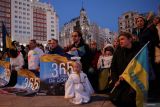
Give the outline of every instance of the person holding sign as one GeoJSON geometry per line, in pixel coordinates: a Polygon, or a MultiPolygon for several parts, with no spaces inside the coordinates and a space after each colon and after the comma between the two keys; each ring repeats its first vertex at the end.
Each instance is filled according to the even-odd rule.
{"type": "Polygon", "coordinates": [[[89,47],[85,42],[82,36],[82,33],[78,30],[76,30],[72,32],[71,35],[73,43],[72,45],[67,48],[69,49],[66,49],[66,51],[72,53],[72,55],[79,56],[77,57],[81,57],[80,62],[81,60],[82,66],[82,68],[84,72],[88,74],[90,59],[89,61],[90,56],[89,47]]]}
{"type": "Polygon", "coordinates": [[[56,54],[61,55],[62,54],[63,56],[64,52],[63,48],[58,45],[58,40],[57,40],[53,38],[48,42],[48,45],[50,49],[48,53],[49,54],[56,54]]]}
{"type": "Polygon", "coordinates": [[[73,73],[70,74],[68,79],[65,84],[65,98],[69,99],[70,102],[74,104],[80,104],[87,103],[91,100],[90,99],[92,93],[93,95],[94,91],[88,79],[86,74],[81,71],[82,67],[81,63],[77,61],[78,62],[74,62],[73,67],[73,73]]]}
{"type": "Polygon", "coordinates": [[[74,56],[67,53],[65,53],[64,49],[58,44],[58,40],[57,40],[53,38],[48,42],[49,49],[50,49],[48,53],[49,54],[55,54],[66,57],[69,59],[71,59],[71,57],[74,56]]]}

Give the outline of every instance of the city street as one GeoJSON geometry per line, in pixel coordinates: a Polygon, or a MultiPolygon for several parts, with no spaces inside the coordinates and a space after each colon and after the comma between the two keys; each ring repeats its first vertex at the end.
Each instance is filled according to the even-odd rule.
{"type": "MultiPolygon", "coordinates": [[[[92,96],[92,100],[91,102],[87,104],[77,105],[72,104],[68,101],[62,96],[35,96],[25,97],[21,96],[11,95],[0,94],[0,107],[115,107],[111,102],[107,100],[107,96],[103,94],[97,94],[92,96]]],[[[160,103],[147,103],[146,102],[145,107],[160,107],[160,103]]]]}
{"type": "Polygon", "coordinates": [[[39,96],[25,97],[13,95],[2,95],[1,93],[0,98],[0,107],[115,107],[111,102],[106,100],[107,98],[107,96],[105,95],[94,95],[92,96],[92,100],[91,102],[87,104],[77,105],[72,104],[68,101],[62,96],[39,96]]]}

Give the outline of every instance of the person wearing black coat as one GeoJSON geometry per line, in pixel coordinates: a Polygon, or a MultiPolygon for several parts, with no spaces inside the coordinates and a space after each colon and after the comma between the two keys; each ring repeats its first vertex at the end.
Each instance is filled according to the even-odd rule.
{"type": "Polygon", "coordinates": [[[58,40],[52,38],[49,42],[48,45],[49,43],[49,48],[50,48],[48,52],[48,54],[56,54],[67,57],[69,59],[73,56],[71,55],[70,55],[66,53],[65,53],[64,49],[60,46],[58,44],[58,40]]]}
{"type": "Polygon", "coordinates": [[[149,40],[148,48],[149,56],[149,60],[151,64],[150,71],[152,72],[149,72],[149,89],[148,96],[150,97],[154,97],[156,95],[155,90],[157,86],[156,81],[157,78],[159,78],[157,74],[157,72],[160,72],[158,71],[157,71],[156,67],[155,58],[155,47],[160,47],[159,45],[160,41],[159,42],[158,32],[156,28],[156,24],[159,23],[154,19],[152,23],[148,24],[147,24],[146,20],[142,17],[138,17],[136,21],[137,27],[133,29],[133,30],[132,34],[136,36],[138,36],[138,40],[141,46],[144,46],[149,40]],[[138,31],[139,29],[139,33],[138,31]]]}
{"type": "Polygon", "coordinates": [[[113,87],[117,87],[115,89],[111,95],[111,100],[116,106],[121,107],[136,107],[136,99],[135,101],[136,94],[135,90],[120,76],[124,71],[127,66],[132,59],[138,52],[140,50],[140,46],[139,46],[138,42],[132,42],[132,38],[131,34],[124,32],[123,32],[119,35],[120,47],[116,49],[115,53],[114,53],[111,65],[111,76],[113,87]]]}
{"type": "Polygon", "coordinates": [[[153,71],[155,71],[155,61],[154,63],[155,59],[155,47],[159,45],[159,39],[158,35],[157,30],[154,24],[152,23],[149,25],[148,26],[146,20],[142,17],[138,17],[136,21],[137,27],[133,29],[133,30],[132,34],[137,37],[138,40],[142,48],[149,40],[150,42],[148,46],[149,52],[149,58],[151,62],[153,71]]]}
{"type": "Polygon", "coordinates": [[[73,44],[70,46],[69,46],[67,50],[70,51],[77,51],[78,52],[78,56],[82,58],[80,60],[82,64],[82,68],[85,73],[88,74],[89,64],[90,63],[89,60],[90,62],[89,57],[90,54],[89,47],[84,41],[82,37],[82,33],[80,31],[76,30],[77,31],[73,31],[71,35],[72,37],[73,44]]]}

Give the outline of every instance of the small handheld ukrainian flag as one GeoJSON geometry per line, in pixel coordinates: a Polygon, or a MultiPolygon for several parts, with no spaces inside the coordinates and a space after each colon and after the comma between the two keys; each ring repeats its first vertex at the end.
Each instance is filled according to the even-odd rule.
{"type": "Polygon", "coordinates": [[[132,59],[121,76],[125,79],[125,80],[136,92],[136,103],[137,107],[143,107],[143,105],[144,99],[147,94],[148,88],[148,78],[149,68],[148,47],[147,47],[149,42],[147,43],[146,43],[133,59],[132,59]]]}

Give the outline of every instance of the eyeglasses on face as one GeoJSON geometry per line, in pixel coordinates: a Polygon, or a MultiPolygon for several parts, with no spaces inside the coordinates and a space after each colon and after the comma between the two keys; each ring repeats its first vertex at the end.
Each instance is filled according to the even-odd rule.
{"type": "Polygon", "coordinates": [[[77,37],[79,35],[72,35],[72,37],[77,37]]]}

